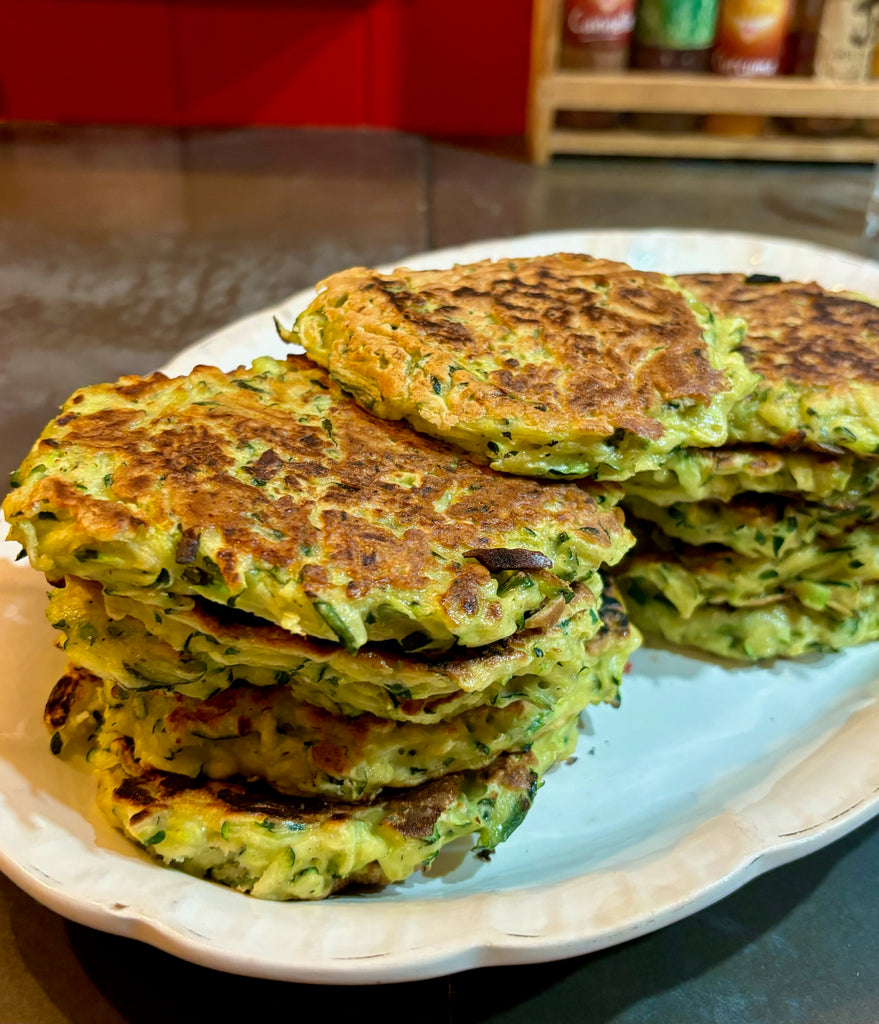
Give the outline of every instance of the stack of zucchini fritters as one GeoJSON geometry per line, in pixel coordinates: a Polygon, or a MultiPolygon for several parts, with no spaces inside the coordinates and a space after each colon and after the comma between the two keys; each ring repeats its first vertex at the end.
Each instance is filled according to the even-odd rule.
{"type": "Polygon", "coordinates": [[[564,280],[572,257],[556,256],[524,271],[483,264],[462,269],[457,290],[445,290],[441,273],[378,275],[360,268],[330,277],[291,335],[367,407],[385,416],[403,416],[418,428],[490,459],[499,470],[543,476],[578,476],[622,482],[627,519],[639,542],[617,573],[631,618],[647,638],[744,661],[833,650],[879,637],[879,550],[876,545],[879,473],[879,308],[869,300],[763,275],[695,274],[664,281],[610,263],[595,263],[593,281],[601,299],[564,280]],[[456,315],[454,327],[437,336],[429,326],[447,310],[487,290],[495,299],[482,313],[492,326],[475,332],[456,315]],[[403,312],[421,333],[374,330],[373,323],[389,320],[403,312]],[[674,288],[686,292],[690,317],[674,288]]]}
{"type": "MultiPolygon", "coordinates": [[[[330,277],[285,337],[306,350],[281,362],[265,357],[231,373],[200,366],[184,378],[128,378],[78,391],[44,432],[13,481],[4,509],[13,537],[54,586],[48,612],[71,663],[45,708],[54,752],[83,752],[97,774],[101,806],[115,824],[160,859],[261,897],[320,898],[349,884],[401,881],[458,836],[475,835],[479,849],[491,850],[519,825],[548,769],[574,750],[579,715],[593,701],[616,703],[622,671],[639,638],[615,594],[616,575],[638,624],[652,635],[743,659],[843,646],[879,635],[872,543],[876,438],[863,429],[877,328],[873,306],[840,297],[857,328],[818,357],[784,364],[796,316],[787,310],[764,339],[729,277],[676,279],[585,256],[559,255],[416,272],[355,269],[330,277]],[[828,382],[830,356],[845,351],[853,361],[846,391],[828,382]],[[869,372],[855,365],[858,345],[870,353],[869,372]],[[641,546],[623,522],[623,498],[641,546]]],[[[798,291],[760,290],[815,325],[815,307],[837,300],[811,290],[807,317],[798,291]]]]}
{"type": "Polygon", "coordinates": [[[574,751],[579,714],[593,701],[616,702],[620,678],[638,639],[600,570],[617,562],[633,542],[618,507],[619,488],[522,480],[496,473],[403,426],[372,419],[303,356],[282,362],[265,357],[231,374],[201,366],[184,378],[130,378],[78,391],[46,430],[19,471],[3,508],[15,538],[54,585],[48,611],[71,664],[49,699],[46,714],[55,753],[84,754],[97,776],[100,803],[115,825],[162,860],[265,898],[318,898],[351,883],[380,884],[405,878],[456,837],[475,834],[480,848],[490,851],[520,824],[547,769],[574,751]]]}
{"type": "Polygon", "coordinates": [[[879,382],[879,307],[863,298],[760,275],[708,274],[681,276],[678,282],[721,316],[742,318],[747,330],[740,351],[756,379],[747,397],[732,409],[728,445],[717,449],[681,449],[658,472],[640,473],[625,482],[628,518],[639,537],[637,552],[627,561],[620,577],[633,618],[653,637],[727,658],[755,660],[835,650],[879,638],[879,460],[879,423],[875,393],[879,382]]]}

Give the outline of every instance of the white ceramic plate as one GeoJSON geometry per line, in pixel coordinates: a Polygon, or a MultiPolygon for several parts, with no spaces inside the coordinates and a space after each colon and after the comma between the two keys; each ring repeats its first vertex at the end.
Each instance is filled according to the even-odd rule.
{"type": "MultiPolygon", "coordinates": [[[[879,646],[870,645],[808,663],[726,670],[665,652],[640,651],[625,682],[622,709],[599,708],[586,714],[576,762],[553,770],[525,824],[486,863],[463,851],[443,853],[435,870],[374,894],[335,897],[321,903],[266,904],[155,864],[105,825],[93,808],[93,781],[50,756],[40,717],[42,705],[64,662],[43,615],[45,584],[25,563],[12,564],[18,549],[6,543],[0,551],[0,643],[6,672],[0,702],[0,868],[27,892],[57,912],[92,927],[137,938],[202,965],[253,976],[320,983],[364,983],[420,979],[479,966],[544,961],[600,949],[668,924],[717,900],[773,866],[792,860],[839,837],[879,811],[879,646]]],[[[480,243],[411,258],[412,267],[438,266],[481,258],[581,250],[671,272],[740,270],[780,274],[879,295],[879,265],[801,243],[741,235],[654,230],[558,233],[480,243]]],[[[279,307],[242,320],[180,354],[167,369],[184,373],[200,361],[230,368],[260,354],[285,354],[273,330],[272,313],[288,324],[311,295],[302,292],[279,307]]]]}

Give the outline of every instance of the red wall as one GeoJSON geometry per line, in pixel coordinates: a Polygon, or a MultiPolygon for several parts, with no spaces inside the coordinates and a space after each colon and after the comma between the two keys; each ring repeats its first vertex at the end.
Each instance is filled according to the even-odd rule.
{"type": "Polygon", "coordinates": [[[0,0],[0,118],[12,121],[178,125],[367,125],[438,134],[519,134],[524,128],[531,6],[528,0],[244,0],[0,0]]]}

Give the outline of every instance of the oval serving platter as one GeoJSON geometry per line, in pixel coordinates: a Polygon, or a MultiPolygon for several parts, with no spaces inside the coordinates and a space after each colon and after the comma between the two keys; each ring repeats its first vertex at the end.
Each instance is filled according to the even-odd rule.
{"type": "MultiPolygon", "coordinates": [[[[485,862],[464,849],[444,851],[429,872],[377,892],[337,896],[318,903],[266,903],[159,866],[110,829],[94,807],[92,779],[52,757],[41,720],[42,705],[64,663],[44,614],[46,583],[23,562],[14,563],[17,545],[0,544],[0,639],[6,678],[0,708],[0,868],[27,893],[55,911],[87,926],[138,939],[195,963],[245,975],[302,982],[348,984],[417,980],[481,966],[549,961],[595,951],[671,923],[721,898],[760,873],[828,844],[879,812],[879,645],[869,645],[811,661],[730,669],[663,651],[639,650],[625,680],[622,708],[599,707],[584,714],[576,759],[552,771],[524,825],[485,862]]],[[[413,268],[561,251],[585,252],[667,272],[756,271],[879,295],[879,264],[804,243],[750,235],[654,229],[639,231],[561,232],[475,243],[400,260],[413,268]]],[[[290,350],[275,335],[273,316],[288,325],[314,294],[310,289],[225,328],[181,352],[163,370],[183,374],[200,362],[231,368],[264,353],[282,357],[290,350]]]]}

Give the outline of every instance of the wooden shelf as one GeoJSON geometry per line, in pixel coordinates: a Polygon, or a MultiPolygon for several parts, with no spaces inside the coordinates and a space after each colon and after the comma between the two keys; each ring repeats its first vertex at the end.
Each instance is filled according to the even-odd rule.
{"type": "Polygon", "coordinates": [[[879,140],[859,137],[837,137],[829,138],[807,137],[778,133],[749,136],[724,135],[705,132],[665,133],[638,131],[621,128],[605,130],[587,130],[553,129],[548,135],[548,153],[553,154],[586,154],[728,159],[751,159],[818,162],[872,163],[879,155],[879,140]]]}
{"type": "Polygon", "coordinates": [[[879,118],[879,80],[849,83],[823,79],[781,76],[767,79],[737,79],[705,74],[683,74],[631,71],[614,73],[582,72],[559,69],[562,0],[535,0],[527,141],[533,161],[544,164],[555,153],[581,153],[787,160],[872,162],[879,156],[879,139],[850,135],[828,138],[771,132],[758,136],[719,135],[706,132],[664,134],[631,130],[557,129],[555,125],[557,111],[648,112],[694,114],[744,114],[770,117],[879,118]]]}

